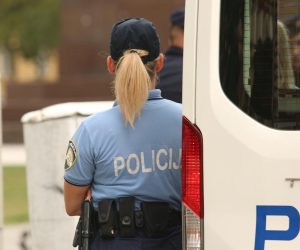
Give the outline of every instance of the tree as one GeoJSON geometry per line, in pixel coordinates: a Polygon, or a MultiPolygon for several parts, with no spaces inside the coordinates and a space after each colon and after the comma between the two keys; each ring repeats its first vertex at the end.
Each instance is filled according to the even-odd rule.
{"type": "Polygon", "coordinates": [[[58,43],[59,25],[59,0],[0,0],[0,44],[11,52],[13,53],[19,51],[25,58],[36,59],[42,53],[47,52],[57,47],[58,43]]]}

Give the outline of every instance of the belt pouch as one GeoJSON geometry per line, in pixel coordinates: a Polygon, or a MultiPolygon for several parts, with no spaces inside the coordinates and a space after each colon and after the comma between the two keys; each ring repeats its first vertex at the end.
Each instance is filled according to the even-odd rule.
{"type": "Polygon", "coordinates": [[[119,201],[119,233],[120,237],[128,238],[135,237],[135,230],[134,211],[134,197],[123,197],[118,199],[119,201]]]}
{"type": "Polygon", "coordinates": [[[116,234],[116,230],[117,220],[116,215],[117,217],[115,201],[112,199],[106,199],[101,201],[98,204],[98,219],[100,231],[100,235],[102,239],[111,239],[115,238],[116,234]]]}
{"type": "Polygon", "coordinates": [[[147,237],[152,238],[157,238],[165,236],[167,232],[168,227],[169,215],[170,213],[169,204],[165,202],[143,202],[142,205],[142,209],[144,217],[144,230],[147,237]]]}
{"type": "Polygon", "coordinates": [[[140,228],[139,229],[143,228],[144,224],[143,213],[141,210],[137,210],[139,211],[135,211],[135,224],[136,228],[140,228]]]}

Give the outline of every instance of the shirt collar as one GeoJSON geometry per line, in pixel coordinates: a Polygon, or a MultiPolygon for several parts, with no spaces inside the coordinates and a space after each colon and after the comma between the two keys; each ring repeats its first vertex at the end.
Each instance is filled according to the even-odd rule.
{"type": "Polygon", "coordinates": [[[161,94],[161,90],[159,89],[154,89],[149,91],[148,100],[155,99],[160,99],[162,98],[161,94]]]}
{"type": "MultiPolygon", "coordinates": [[[[161,90],[159,89],[151,89],[153,90],[149,90],[148,99],[149,100],[162,99],[161,92],[161,90]]],[[[117,101],[114,101],[114,102],[113,106],[117,106],[118,105],[117,101]]]]}

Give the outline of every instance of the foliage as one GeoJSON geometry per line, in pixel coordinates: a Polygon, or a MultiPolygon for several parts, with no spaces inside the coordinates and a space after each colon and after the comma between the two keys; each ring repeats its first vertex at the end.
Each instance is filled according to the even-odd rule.
{"type": "Polygon", "coordinates": [[[0,0],[0,44],[10,51],[12,52],[19,51],[27,58],[36,58],[40,52],[46,52],[56,47],[58,43],[59,21],[59,0],[0,0]]]}
{"type": "Polygon", "coordinates": [[[4,193],[4,222],[6,225],[11,224],[15,224],[28,222],[28,207],[27,196],[26,173],[26,168],[17,166],[12,166],[8,167],[3,167],[4,193]]]}

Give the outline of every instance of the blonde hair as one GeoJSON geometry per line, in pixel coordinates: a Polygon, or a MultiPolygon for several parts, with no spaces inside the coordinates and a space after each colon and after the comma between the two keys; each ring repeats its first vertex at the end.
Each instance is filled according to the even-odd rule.
{"type": "Polygon", "coordinates": [[[156,60],[148,63],[144,64],[141,58],[142,57],[146,56],[150,53],[148,51],[135,49],[125,50],[122,57],[118,61],[116,65],[116,73],[114,90],[117,101],[120,107],[121,112],[125,120],[126,124],[129,123],[131,127],[134,127],[134,123],[135,119],[141,115],[141,111],[148,97],[148,92],[150,88],[154,88],[156,79],[156,74],[155,70],[156,60]]]}

